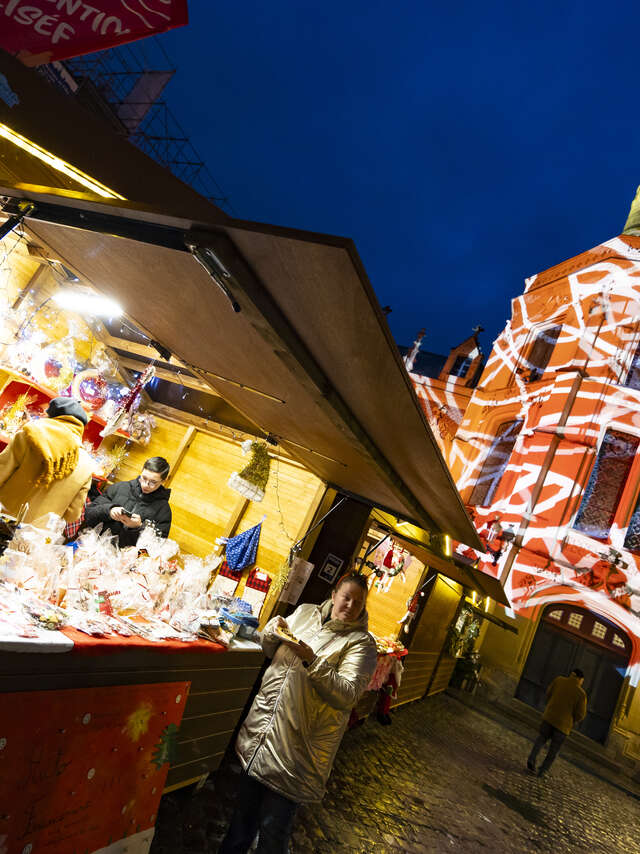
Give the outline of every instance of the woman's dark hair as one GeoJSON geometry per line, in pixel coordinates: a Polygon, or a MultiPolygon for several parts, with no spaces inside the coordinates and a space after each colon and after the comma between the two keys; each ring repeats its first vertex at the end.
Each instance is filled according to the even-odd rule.
{"type": "Polygon", "coordinates": [[[336,584],[334,590],[337,591],[346,583],[353,583],[360,587],[364,592],[366,597],[369,591],[369,587],[367,581],[367,577],[362,574],[355,571],[350,571],[341,577],[336,584]]]}
{"type": "Polygon", "coordinates": [[[572,674],[573,674],[579,678],[584,678],[584,672],[579,668],[575,668],[572,670],[572,674]]]}
{"type": "Polygon", "coordinates": [[[146,460],[143,466],[143,470],[145,469],[152,472],[161,474],[162,480],[165,480],[168,475],[170,470],[170,466],[168,462],[164,457],[156,456],[146,460]]]}

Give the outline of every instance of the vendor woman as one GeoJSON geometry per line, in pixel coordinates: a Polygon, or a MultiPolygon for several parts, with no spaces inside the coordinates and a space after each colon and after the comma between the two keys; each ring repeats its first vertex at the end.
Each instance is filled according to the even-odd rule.
{"type": "Polygon", "coordinates": [[[160,537],[168,537],[171,525],[172,515],[169,503],[170,490],[163,486],[170,469],[168,462],[162,457],[152,457],[145,462],[141,474],[135,479],[110,485],[103,493],[85,507],[85,527],[97,527],[100,523],[105,531],[110,531],[117,538],[119,547],[135,546],[143,526],[152,526],[160,537]]]}

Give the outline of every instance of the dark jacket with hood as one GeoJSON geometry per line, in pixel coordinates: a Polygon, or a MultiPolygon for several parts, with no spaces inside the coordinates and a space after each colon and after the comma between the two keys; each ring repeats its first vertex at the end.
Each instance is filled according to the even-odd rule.
{"type": "Polygon", "coordinates": [[[101,523],[104,531],[109,531],[117,537],[120,548],[136,545],[140,533],[146,525],[152,525],[158,534],[163,537],[168,537],[171,525],[172,515],[169,504],[170,490],[162,486],[150,493],[143,493],[138,479],[112,484],[98,497],[85,507],[85,527],[95,527],[101,523]],[[143,523],[141,528],[128,528],[123,524],[112,519],[109,514],[113,507],[121,507],[133,514],[139,514],[143,523]]]}

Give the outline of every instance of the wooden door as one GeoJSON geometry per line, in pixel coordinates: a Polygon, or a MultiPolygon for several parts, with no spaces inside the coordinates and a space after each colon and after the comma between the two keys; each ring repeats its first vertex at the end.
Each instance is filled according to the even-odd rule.
{"type": "Polygon", "coordinates": [[[631,649],[629,638],[617,627],[595,614],[574,606],[552,605],[544,611],[516,692],[517,698],[541,711],[545,708],[547,687],[556,676],[569,674],[573,668],[580,668],[585,674],[584,688],[588,699],[587,717],[575,728],[586,736],[602,743],[606,740],[623,682],[631,649]]]}

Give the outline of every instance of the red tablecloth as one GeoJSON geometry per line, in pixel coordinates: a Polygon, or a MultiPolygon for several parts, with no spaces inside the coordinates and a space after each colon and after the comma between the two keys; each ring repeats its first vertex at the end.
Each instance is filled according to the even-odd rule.
{"type": "Polygon", "coordinates": [[[93,655],[100,654],[108,650],[117,652],[135,648],[149,650],[155,650],[165,653],[180,653],[184,652],[211,653],[225,652],[226,648],[220,644],[202,639],[191,642],[168,640],[157,642],[150,641],[139,636],[125,637],[121,636],[105,637],[94,637],[72,628],[68,627],[63,630],[64,634],[74,642],[74,653],[93,655]]]}

